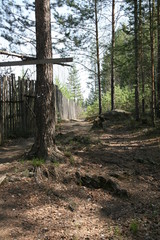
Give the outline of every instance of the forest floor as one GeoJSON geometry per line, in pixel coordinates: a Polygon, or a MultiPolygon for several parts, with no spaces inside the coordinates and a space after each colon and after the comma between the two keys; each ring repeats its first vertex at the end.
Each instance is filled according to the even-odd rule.
{"type": "Polygon", "coordinates": [[[58,125],[57,132],[56,143],[60,150],[64,152],[66,161],[60,163],[56,162],[52,164],[55,170],[55,178],[47,178],[43,181],[38,181],[34,173],[35,163],[32,161],[24,161],[22,155],[33,144],[33,139],[22,139],[8,140],[0,149],[0,240],[61,240],[59,239],[76,240],[82,239],[91,240],[129,240],[133,239],[142,240],[160,240],[160,131],[146,126],[135,128],[125,121],[118,121],[106,120],[104,129],[99,129],[91,130],[92,123],[85,121],[77,121],[65,122],[58,125]],[[110,189],[105,188],[105,184],[100,186],[95,183],[101,177],[113,185],[110,189]],[[115,190],[115,185],[123,194],[118,194],[115,190]]]}

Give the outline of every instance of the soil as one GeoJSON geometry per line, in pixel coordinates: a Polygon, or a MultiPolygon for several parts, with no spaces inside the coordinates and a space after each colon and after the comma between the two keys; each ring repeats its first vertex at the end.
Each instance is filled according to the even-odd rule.
{"type": "Polygon", "coordinates": [[[91,130],[92,122],[80,121],[65,122],[58,125],[57,130],[56,143],[59,149],[64,152],[65,157],[65,161],[60,163],[56,162],[50,163],[55,171],[55,176],[51,178],[47,176],[42,179],[37,179],[35,169],[45,169],[47,165],[40,163],[39,165],[31,161],[23,160],[23,155],[32,145],[34,139],[20,139],[10,140],[0,147],[0,240],[57,240],[64,239],[71,240],[88,239],[127,240],[135,239],[142,240],[156,240],[160,239],[160,159],[159,155],[160,141],[160,131],[145,126],[134,129],[123,121],[114,122],[108,120],[103,125],[105,129],[97,129],[91,130]],[[101,177],[119,186],[120,190],[124,189],[127,193],[126,198],[122,195],[118,195],[111,189],[104,188],[100,186],[96,187],[77,180],[77,176],[86,179],[96,179],[101,177]]]}

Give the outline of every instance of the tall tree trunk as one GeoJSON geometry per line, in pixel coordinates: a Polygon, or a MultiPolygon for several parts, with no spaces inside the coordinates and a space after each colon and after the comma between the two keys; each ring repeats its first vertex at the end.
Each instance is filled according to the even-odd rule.
{"type": "Polygon", "coordinates": [[[115,106],[115,81],[114,77],[115,79],[114,72],[114,58],[115,42],[115,0],[112,0],[112,43],[111,58],[111,110],[114,110],[115,106]]]}
{"type": "Polygon", "coordinates": [[[144,116],[145,112],[145,83],[144,74],[144,70],[143,63],[144,65],[143,54],[143,48],[142,31],[142,0],[139,0],[139,32],[138,30],[139,34],[139,60],[140,74],[139,74],[141,79],[142,89],[142,113],[144,116]]]}
{"type": "Polygon", "coordinates": [[[97,6],[97,0],[95,0],[95,18],[96,34],[96,45],[97,61],[97,69],[98,79],[98,83],[99,99],[99,115],[101,115],[102,111],[101,95],[101,83],[100,68],[100,63],[99,48],[99,40],[98,25],[98,21],[97,6]]]}
{"type": "Polygon", "coordinates": [[[134,24],[135,40],[135,108],[136,120],[138,121],[140,117],[139,114],[139,53],[138,36],[138,1],[136,0],[134,0],[134,24]]]}
{"type": "Polygon", "coordinates": [[[157,32],[158,40],[158,59],[157,74],[157,115],[160,119],[160,0],[157,0],[157,18],[158,34],[157,32]]]}
{"type": "Polygon", "coordinates": [[[155,42],[154,31],[154,9],[155,7],[154,0],[152,0],[152,3],[151,0],[149,0],[149,5],[150,21],[150,40],[151,56],[151,74],[152,90],[152,99],[151,103],[152,121],[153,127],[155,124],[155,87],[154,70],[154,47],[155,43],[154,40],[155,42]]]}
{"type": "MultiPolygon", "coordinates": [[[[31,150],[32,154],[37,157],[46,159],[50,157],[55,150],[55,103],[54,99],[53,76],[53,64],[44,64],[42,65],[37,65],[37,71],[36,92],[35,107],[37,132],[36,133],[35,142],[31,150]]],[[[43,59],[52,58],[52,53],[51,30],[50,7],[50,0],[35,0],[36,26],[36,43],[37,59],[43,59]]]]}

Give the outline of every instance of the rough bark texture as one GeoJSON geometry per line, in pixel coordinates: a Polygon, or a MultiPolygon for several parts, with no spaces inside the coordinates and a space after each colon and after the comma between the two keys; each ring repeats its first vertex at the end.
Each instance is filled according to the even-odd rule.
{"type": "Polygon", "coordinates": [[[157,20],[158,32],[157,36],[158,34],[158,60],[157,75],[157,115],[160,119],[160,0],[158,0],[157,3],[157,20]]]}
{"type": "Polygon", "coordinates": [[[139,0],[139,58],[140,74],[140,79],[142,86],[142,93],[141,91],[142,97],[142,113],[143,117],[145,113],[145,79],[144,68],[144,64],[143,47],[143,40],[142,33],[143,35],[142,22],[142,0],[139,0]]]}
{"type": "Polygon", "coordinates": [[[155,68],[154,63],[154,50],[155,52],[154,47],[155,43],[154,28],[154,9],[155,7],[154,0],[149,0],[149,5],[150,21],[150,39],[151,55],[151,78],[152,94],[152,102],[151,100],[152,106],[151,105],[152,114],[151,112],[152,116],[152,123],[154,127],[155,124],[155,85],[154,72],[155,68]]]}
{"type": "Polygon", "coordinates": [[[115,0],[112,0],[112,49],[111,64],[111,110],[114,110],[115,106],[115,86],[114,71],[114,58],[115,42],[115,0]]]}
{"type": "Polygon", "coordinates": [[[101,83],[100,68],[100,64],[99,49],[99,41],[98,36],[99,38],[98,29],[98,23],[97,8],[97,0],[95,0],[95,18],[96,34],[96,44],[97,60],[97,64],[98,78],[98,82],[99,98],[99,115],[101,115],[102,111],[101,95],[101,83]]]}
{"type": "MultiPolygon", "coordinates": [[[[44,64],[42,65],[37,65],[37,70],[36,93],[35,109],[36,117],[36,122],[37,130],[34,144],[31,151],[34,156],[47,159],[55,149],[55,109],[53,85],[53,64],[44,64]]],[[[50,4],[50,0],[41,0],[43,1],[35,0],[36,22],[36,39],[37,47],[36,45],[37,55],[37,59],[52,58],[52,48],[51,37],[50,4]]]]}
{"type": "Polygon", "coordinates": [[[134,23],[135,39],[135,104],[136,120],[138,121],[140,116],[139,115],[139,62],[138,55],[139,57],[138,50],[138,4],[137,0],[135,0],[134,3],[134,23]]]}

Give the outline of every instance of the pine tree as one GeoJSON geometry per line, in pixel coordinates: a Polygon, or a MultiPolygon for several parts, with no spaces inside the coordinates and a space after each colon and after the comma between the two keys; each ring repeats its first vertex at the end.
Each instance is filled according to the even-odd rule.
{"type": "Polygon", "coordinates": [[[160,0],[157,0],[157,38],[158,50],[157,59],[158,57],[157,63],[158,61],[157,72],[157,115],[160,119],[160,0]]]}
{"type": "Polygon", "coordinates": [[[82,95],[81,88],[80,79],[78,74],[78,70],[77,70],[75,65],[74,64],[72,68],[71,68],[69,72],[69,76],[67,82],[67,87],[70,94],[70,99],[74,100],[74,102],[81,103],[82,103],[83,98],[82,95]]]}
{"type": "Polygon", "coordinates": [[[134,29],[135,45],[135,108],[136,120],[138,121],[140,117],[139,108],[139,49],[138,32],[138,1],[136,0],[134,0],[134,29]]]}
{"type": "MultiPolygon", "coordinates": [[[[42,65],[37,65],[37,70],[36,93],[35,105],[36,121],[36,125],[37,129],[34,144],[29,154],[29,155],[40,158],[47,159],[56,156],[55,135],[55,104],[53,86],[53,64],[44,64],[42,65]]],[[[50,0],[41,0],[43,1],[35,0],[36,26],[36,43],[37,59],[53,58],[52,57],[51,29],[50,6],[50,0]]]]}
{"type": "Polygon", "coordinates": [[[152,113],[151,112],[152,119],[152,123],[154,127],[155,124],[155,81],[154,77],[155,78],[154,74],[155,68],[154,58],[155,50],[155,38],[154,29],[155,13],[155,4],[154,0],[149,0],[149,7],[150,23],[150,40],[151,56],[151,80],[152,96],[151,107],[152,113]]]}
{"type": "Polygon", "coordinates": [[[112,43],[111,58],[111,110],[114,110],[115,106],[115,76],[114,71],[115,71],[114,67],[115,63],[114,58],[115,60],[115,0],[112,0],[112,43]]]}

